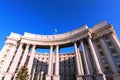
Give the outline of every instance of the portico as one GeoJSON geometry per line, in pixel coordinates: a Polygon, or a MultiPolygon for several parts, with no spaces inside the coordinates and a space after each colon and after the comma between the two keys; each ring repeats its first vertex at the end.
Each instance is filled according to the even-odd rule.
{"type": "Polygon", "coordinates": [[[120,80],[119,73],[120,75],[118,66],[120,66],[115,60],[114,57],[120,55],[120,49],[119,51],[120,46],[119,41],[116,35],[112,26],[113,25],[106,24],[105,22],[101,22],[93,27],[94,28],[88,28],[86,25],[81,27],[77,29],[66,33],[53,35],[41,35],[24,32],[26,33],[23,36],[15,33],[11,33],[10,36],[8,36],[4,46],[2,50],[1,51],[1,56],[0,60],[4,62],[2,64],[1,62],[0,75],[0,79],[6,80],[10,80],[12,79],[14,80],[20,68],[25,64],[27,65],[29,77],[29,80],[37,80],[41,79],[46,80],[94,80],[92,79],[99,80],[107,80],[106,76],[110,76],[111,80],[120,80]],[[71,45],[74,49],[74,51],[70,53],[62,54],[61,55],[60,49],[61,49],[65,47],[71,47],[71,45]],[[48,54],[42,54],[37,52],[37,48],[38,50],[39,48],[46,49],[50,50],[48,54]],[[105,39],[105,35],[108,35],[109,40],[105,39]],[[113,43],[112,46],[107,44],[109,42],[113,43]],[[113,51],[112,50],[116,50],[116,53],[113,51]],[[99,41],[97,43],[96,39],[97,40],[99,41]]]}

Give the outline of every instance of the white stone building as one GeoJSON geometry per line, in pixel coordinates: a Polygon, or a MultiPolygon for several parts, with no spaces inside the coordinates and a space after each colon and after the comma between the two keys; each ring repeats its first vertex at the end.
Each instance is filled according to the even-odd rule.
{"type": "Polygon", "coordinates": [[[13,33],[12,33],[8,36],[2,49],[0,53],[0,80],[15,80],[15,77],[20,68],[25,64],[27,64],[28,69],[29,73],[29,80],[41,80],[39,79],[48,80],[120,80],[120,43],[116,33],[115,32],[112,25],[110,24],[106,24],[106,22],[104,21],[92,27],[91,29],[86,26],[86,25],[81,27],[77,29],[66,33],[53,35],[39,35],[25,32],[23,36],[19,34],[13,33]],[[70,53],[61,54],[60,50],[61,48],[70,47],[70,46],[74,46],[74,51],[70,53]],[[50,50],[49,54],[46,54],[38,52],[37,51],[38,48],[50,49],[50,50]],[[42,77],[40,76],[43,75],[42,77]]]}

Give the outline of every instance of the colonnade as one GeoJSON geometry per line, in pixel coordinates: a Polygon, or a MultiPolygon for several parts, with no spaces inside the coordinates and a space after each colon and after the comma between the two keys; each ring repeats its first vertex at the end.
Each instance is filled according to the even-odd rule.
{"type": "MultiPolygon", "coordinates": [[[[72,42],[75,50],[76,64],[77,70],[77,74],[76,76],[77,80],[85,80],[83,79],[89,80],[93,80],[93,76],[92,78],[93,73],[90,71],[93,71],[90,64],[90,56],[89,58],[88,54],[92,55],[94,61],[96,72],[96,80],[106,80],[105,75],[101,67],[100,62],[96,53],[95,46],[93,44],[92,38],[90,37],[84,38],[86,39],[90,48],[90,54],[86,48],[87,47],[84,42],[83,40],[79,40],[72,42]],[[82,48],[82,53],[81,53],[77,44],[78,41],[81,44],[82,48]],[[84,63],[85,68],[84,70],[83,65],[84,63]],[[83,55],[83,60],[81,55],[81,54],[83,55]]],[[[18,48],[17,49],[17,44],[14,44],[11,48],[3,65],[1,68],[0,73],[5,73],[4,80],[11,80],[14,75],[14,78],[17,73],[16,70],[20,69],[26,62],[27,57],[28,53],[30,53],[30,57],[27,65],[28,69],[28,73],[29,73],[31,77],[31,72],[33,64],[34,58],[36,51],[37,45],[33,45],[27,44],[26,43],[25,50],[23,50],[23,47],[25,43],[20,43],[18,48]],[[30,47],[32,46],[31,53],[30,51],[30,47]],[[12,64],[11,62],[12,60],[12,64]]],[[[60,76],[59,67],[60,63],[59,56],[60,58],[60,53],[59,48],[60,50],[60,45],[50,45],[50,51],[48,63],[48,72],[46,76],[46,80],[60,80],[60,76]],[[56,48],[55,65],[55,73],[53,73],[53,51],[55,46],[56,48]]],[[[110,67],[113,73],[114,74],[118,74],[118,70],[114,61],[110,53],[111,53],[107,46],[103,37],[100,37],[99,39],[102,46],[105,52],[105,55],[108,61],[109,61],[110,67]]],[[[119,52],[120,48],[120,47],[118,39],[112,34],[110,34],[110,38],[112,39],[118,50],[119,52]]],[[[2,75],[1,77],[3,77],[2,75]]],[[[117,80],[116,78],[115,80],[117,80]]]]}

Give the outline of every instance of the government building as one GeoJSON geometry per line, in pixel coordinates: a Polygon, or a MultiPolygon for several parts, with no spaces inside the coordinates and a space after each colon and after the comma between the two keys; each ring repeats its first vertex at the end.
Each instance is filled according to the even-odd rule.
{"type": "Polygon", "coordinates": [[[6,39],[6,40],[3,47],[0,52],[0,80],[15,80],[15,78],[18,72],[24,64],[26,64],[28,69],[29,79],[30,80],[120,80],[120,42],[114,29],[112,25],[113,24],[108,24],[104,21],[97,24],[91,28],[88,28],[87,25],[82,26],[79,28],[72,31],[60,34],[48,35],[42,35],[30,33],[25,32],[24,35],[17,34],[12,32],[6,39]],[[66,48],[68,47],[73,47],[73,51],[71,52],[62,53],[61,50],[62,48],[66,48]],[[38,52],[37,49],[49,49],[49,53],[38,52]]]}

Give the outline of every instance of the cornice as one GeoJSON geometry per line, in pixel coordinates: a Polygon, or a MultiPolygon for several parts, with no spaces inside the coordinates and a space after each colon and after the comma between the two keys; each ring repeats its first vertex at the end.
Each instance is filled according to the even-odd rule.
{"type": "Polygon", "coordinates": [[[61,34],[51,35],[41,35],[29,33],[25,32],[24,36],[21,37],[24,39],[37,41],[53,41],[64,40],[69,39],[81,34],[82,33],[87,30],[88,30],[88,28],[85,24],[85,26],[83,26],[75,30],[61,34]]]}
{"type": "Polygon", "coordinates": [[[29,33],[25,33],[24,36],[20,37],[23,38],[20,40],[24,43],[27,42],[34,43],[40,45],[51,45],[49,44],[54,45],[65,44],[73,42],[79,40],[88,36],[88,34],[89,30],[87,26],[82,26],[84,27],[81,27],[75,30],[61,34],[53,35],[40,35],[29,33]]]}

